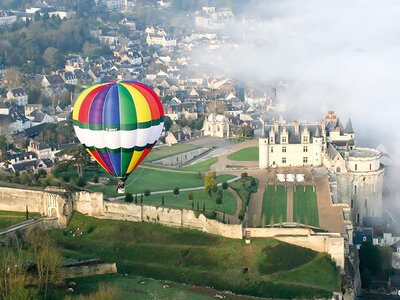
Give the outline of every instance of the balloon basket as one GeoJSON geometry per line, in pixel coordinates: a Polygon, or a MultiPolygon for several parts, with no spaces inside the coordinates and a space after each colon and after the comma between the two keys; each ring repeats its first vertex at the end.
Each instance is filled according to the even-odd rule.
{"type": "Polygon", "coordinates": [[[124,194],[125,192],[124,184],[121,180],[118,184],[117,192],[120,194],[124,194]]]}

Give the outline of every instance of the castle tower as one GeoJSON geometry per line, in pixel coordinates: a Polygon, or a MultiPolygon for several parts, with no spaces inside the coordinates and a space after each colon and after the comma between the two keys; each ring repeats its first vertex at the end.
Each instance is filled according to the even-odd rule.
{"type": "Polygon", "coordinates": [[[266,134],[265,129],[264,121],[261,118],[260,120],[262,123],[262,133],[259,139],[259,168],[264,169],[268,168],[269,154],[268,150],[268,146],[269,142],[268,141],[269,139],[266,134]]]}
{"type": "Polygon", "coordinates": [[[315,155],[313,155],[313,160],[311,163],[315,166],[320,166],[322,163],[323,138],[320,133],[319,125],[317,123],[316,128],[316,129],[314,137],[312,138],[313,148],[313,153],[315,153],[315,155]]]}

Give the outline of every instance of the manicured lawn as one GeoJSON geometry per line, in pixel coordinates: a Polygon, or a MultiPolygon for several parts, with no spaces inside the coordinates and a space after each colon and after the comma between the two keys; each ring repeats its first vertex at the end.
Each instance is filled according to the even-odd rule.
{"type": "MultiPolygon", "coordinates": [[[[3,228],[13,225],[26,220],[26,216],[25,212],[18,212],[4,211],[0,211],[0,229],[3,228]]],[[[29,213],[29,214],[28,218],[37,217],[41,216],[40,215],[39,213],[29,213]]]]}
{"type": "Polygon", "coordinates": [[[310,250],[281,242],[271,238],[261,239],[253,239],[251,245],[246,245],[243,240],[230,239],[190,229],[168,227],[157,224],[97,219],[75,212],[66,230],[55,230],[50,232],[66,261],[74,261],[96,257],[108,262],[116,262],[120,274],[134,275],[204,286],[211,286],[220,290],[230,290],[234,293],[277,298],[330,298],[332,290],[340,290],[339,272],[329,259],[317,260],[319,256],[310,250]],[[78,226],[83,235],[74,235],[70,233],[78,232],[78,226]],[[300,270],[307,268],[312,274],[300,270]],[[243,273],[245,267],[250,271],[243,273]]]}
{"type": "Polygon", "coordinates": [[[185,152],[199,148],[198,146],[187,144],[175,144],[177,145],[170,146],[166,146],[159,148],[155,148],[146,156],[145,161],[153,161],[173,155],[185,152]]]}
{"type": "MultiPolygon", "coordinates": [[[[168,171],[142,168],[138,167],[129,177],[125,184],[125,191],[132,194],[141,193],[148,189],[151,191],[158,191],[171,190],[175,187],[179,187],[180,189],[194,187],[204,186],[204,178],[199,178],[199,174],[193,173],[174,172],[168,171]]],[[[114,196],[118,195],[116,191],[116,185],[97,185],[95,186],[89,186],[88,189],[102,192],[109,196],[114,196]]],[[[233,178],[236,176],[230,175],[220,175],[215,179],[219,183],[233,178]]]]}
{"type": "MultiPolygon", "coordinates": [[[[202,210],[205,204],[206,210],[214,210],[224,212],[230,215],[234,215],[236,211],[236,200],[232,193],[227,190],[223,190],[223,195],[222,204],[218,205],[215,199],[217,194],[213,193],[210,200],[208,196],[203,190],[192,190],[193,195],[194,209],[197,209],[197,203],[199,203],[199,209],[202,210]]],[[[172,193],[150,195],[148,198],[144,197],[144,203],[147,204],[158,205],[159,207],[162,203],[161,197],[164,196],[164,205],[170,207],[185,208],[192,209],[192,201],[188,199],[188,191],[183,191],[177,196],[172,193]]],[[[139,202],[140,197],[138,197],[139,202]]]]}
{"type": "Polygon", "coordinates": [[[285,186],[281,185],[276,185],[276,191],[274,185],[268,185],[265,190],[263,198],[262,215],[266,216],[266,225],[270,224],[272,215],[274,219],[274,223],[278,223],[281,216],[284,223],[287,219],[287,193],[285,189],[285,186]]]}
{"type": "Polygon", "coordinates": [[[259,147],[248,147],[240,150],[229,155],[228,158],[228,159],[238,161],[258,161],[259,159],[259,147]]]}
{"type": "Polygon", "coordinates": [[[313,186],[306,186],[304,192],[304,186],[297,186],[293,196],[293,219],[296,223],[298,221],[303,224],[310,225],[318,227],[319,225],[319,221],[317,199],[316,194],[313,190],[313,186]]]}

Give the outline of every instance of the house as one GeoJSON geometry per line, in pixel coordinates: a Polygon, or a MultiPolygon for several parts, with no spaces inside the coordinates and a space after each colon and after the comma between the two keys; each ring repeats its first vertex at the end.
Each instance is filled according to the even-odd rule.
{"type": "Polygon", "coordinates": [[[45,123],[55,123],[55,119],[46,113],[40,110],[39,110],[32,112],[29,117],[29,118],[32,122],[32,126],[34,126],[45,123]]]}
{"type": "Polygon", "coordinates": [[[223,115],[210,114],[206,120],[204,122],[202,130],[204,132],[204,136],[214,136],[218,137],[223,138],[229,137],[229,122],[227,118],[223,115]]]}
{"type": "Polygon", "coordinates": [[[32,140],[30,140],[28,147],[28,151],[30,151],[35,152],[39,159],[46,158],[51,158],[53,155],[54,154],[50,146],[47,144],[43,142],[39,142],[32,140]]]}
{"type": "Polygon", "coordinates": [[[373,231],[374,230],[365,228],[362,230],[358,230],[354,232],[353,243],[355,246],[356,244],[357,249],[360,249],[361,244],[364,242],[368,242],[372,244],[373,240],[373,231]]]}
{"type": "Polygon", "coordinates": [[[36,171],[40,169],[44,169],[47,170],[53,168],[54,164],[52,160],[50,159],[36,159],[34,160],[29,160],[12,164],[11,163],[11,167],[12,171],[17,172],[36,171]]]}
{"type": "Polygon", "coordinates": [[[190,135],[189,133],[185,133],[181,130],[177,130],[179,131],[168,131],[164,142],[170,146],[174,144],[176,144],[183,141],[188,140],[190,139],[190,135]]]}
{"type": "Polygon", "coordinates": [[[0,115],[3,115],[8,116],[10,113],[10,106],[5,104],[6,103],[0,103],[0,115]]]}
{"type": "Polygon", "coordinates": [[[63,89],[64,87],[64,81],[62,77],[58,74],[53,74],[55,75],[46,75],[42,77],[42,79],[41,83],[42,87],[46,88],[59,89],[63,89]]]}
{"type": "Polygon", "coordinates": [[[23,88],[18,88],[7,92],[7,98],[11,103],[11,101],[15,103],[15,104],[19,106],[23,106],[27,104],[28,102],[28,96],[27,94],[23,88]]]}
{"type": "Polygon", "coordinates": [[[64,79],[65,84],[74,85],[78,84],[77,83],[77,79],[76,75],[72,72],[66,72],[62,74],[62,78],[64,79]]]}
{"type": "Polygon", "coordinates": [[[17,21],[17,17],[14,13],[3,10],[0,10],[0,27],[4,27],[8,26],[12,24],[17,21]]]}
{"type": "Polygon", "coordinates": [[[25,116],[29,116],[32,112],[36,110],[40,110],[42,107],[42,105],[40,104],[28,104],[24,106],[24,112],[25,116]]]}
{"type": "Polygon", "coordinates": [[[22,152],[20,153],[15,153],[11,154],[11,157],[10,162],[13,164],[28,161],[36,160],[37,158],[37,154],[34,152],[22,152]]]}

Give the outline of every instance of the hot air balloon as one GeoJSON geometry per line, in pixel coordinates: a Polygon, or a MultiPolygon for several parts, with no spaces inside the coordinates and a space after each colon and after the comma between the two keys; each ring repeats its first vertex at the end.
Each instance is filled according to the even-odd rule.
{"type": "Polygon", "coordinates": [[[109,173],[119,178],[119,192],[123,192],[124,183],[130,174],[143,160],[151,150],[161,134],[164,124],[164,111],[160,100],[154,91],[147,86],[138,82],[124,81],[109,81],[95,84],[84,90],[77,99],[73,111],[73,124],[77,137],[94,159],[109,173]]]}

